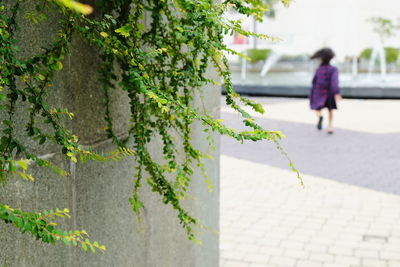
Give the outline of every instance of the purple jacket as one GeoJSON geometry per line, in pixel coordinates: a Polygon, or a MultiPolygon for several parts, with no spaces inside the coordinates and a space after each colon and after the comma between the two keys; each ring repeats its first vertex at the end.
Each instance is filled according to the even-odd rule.
{"type": "Polygon", "coordinates": [[[320,65],[315,74],[312,83],[312,88],[310,96],[310,103],[311,109],[315,110],[319,110],[326,106],[328,98],[332,98],[332,101],[334,101],[334,97],[336,94],[340,94],[340,91],[338,79],[338,70],[336,67],[329,65],[320,65]]]}

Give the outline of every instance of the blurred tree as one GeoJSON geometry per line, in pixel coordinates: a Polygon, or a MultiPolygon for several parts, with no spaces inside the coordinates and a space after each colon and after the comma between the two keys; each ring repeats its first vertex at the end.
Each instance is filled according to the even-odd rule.
{"type": "Polygon", "coordinates": [[[367,20],[372,23],[374,32],[376,32],[379,36],[381,42],[383,43],[388,39],[395,36],[400,28],[400,25],[396,24],[391,20],[386,18],[380,17],[373,17],[367,20]]]}

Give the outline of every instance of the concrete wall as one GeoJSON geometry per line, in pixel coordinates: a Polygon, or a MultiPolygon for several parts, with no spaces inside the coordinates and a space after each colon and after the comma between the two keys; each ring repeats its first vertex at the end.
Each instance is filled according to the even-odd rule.
{"type": "MultiPolygon", "coordinates": [[[[29,266],[132,266],[137,267],[218,266],[219,256],[218,248],[219,208],[219,142],[216,135],[216,150],[212,153],[216,160],[206,160],[206,170],[214,186],[214,191],[209,193],[203,178],[197,170],[192,180],[191,194],[194,198],[186,200],[185,205],[208,229],[197,235],[204,245],[198,245],[188,240],[171,207],[162,204],[159,197],[144,185],[141,196],[145,206],[142,218],[142,224],[138,224],[136,217],[131,210],[128,199],[132,192],[135,163],[132,159],[106,163],[90,162],[83,164],[66,161],[60,154],[60,149],[52,145],[38,146],[33,142],[23,137],[25,123],[23,114],[28,107],[20,102],[17,114],[19,118],[18,122],[21,139],[26,145],[41,155],[48,155],[50,160],[58,164],[71,172],[71,176],[61,178],[47,170],[33,168],[37,180],[33,183],[12,179],[5,188],[0,188],[0,201],[13,207],[36,211],[68,207],[72,213],[72,218],[62,223],[63,227],[69,229],[86,229],[91,239],[107,246],[107,251],[103,254],[85,253],[76,248],[67,248],[61,243],[54,246],[37,241],[29,234],[21,234],[13,227],[0,222],[0,265],[24,267],[29,266]]],[[[104,118],[103,92],[97,81],[97,70],[93,67],[98,65],[97,52],[75,37],[70,56],[63,61],[64,69],[53,86],[49,97],[54,105],[66,107],[75,114],[75,119],[67,123],[80,138],[80,143],[90,145],[98,151],[108,151],[117,149],[106,137],[103,129],[105,125],[104,118]]],[[[40,27],[22,19],[20,37],[22,49],[21,58],[40,51],[40,47],[45,46],[52,41],[47,39],[55,33],[57,27],[56,18],[52,18],[40,27]]],[[[119,134],[126,131],[129,121],[127,96],[121,91],[115,89],[112,93],[112,112],[117,121],[116,125],[119,134]]],[[[204,103],[213,114],[218,116],[220,90],[216,87],[205,88],[205,99],[204,103]]],[[[208,148],[200,123],[193,126],[193,140],[197,147],[206,152],[208,148]]],[[[159,142],[155,141],[151,145],[153,153],[159,151],[159,142]]],[[[32,1],[26,1],[25,8],[31,8],[32,1]]],[[[0,118],[4,117],[5,113],[0,113],[0,118]]]]}

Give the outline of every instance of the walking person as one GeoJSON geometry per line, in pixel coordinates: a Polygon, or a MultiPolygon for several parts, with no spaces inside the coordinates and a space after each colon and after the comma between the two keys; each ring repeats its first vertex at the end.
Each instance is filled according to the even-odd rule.
{"type": "Polygon", "coordinates": [[[327,108],[329,113],[328,120],[327,134],[333,134],[333,112],[337,107],[337,101],[341,99],[339,84],[338,79],[338,69],[330,64],[330,62],[335,55],[331,48],[324,48],[317,51],[310,59],[320,59],[320,65],[316,71],[312,83],[312,87],[310,97],[310,105],[311,109],[316,111],[316,114],[318,118],[317,128],[321,131],[323,123],[323,118],[321,110],[324,108],[327,108]]]}

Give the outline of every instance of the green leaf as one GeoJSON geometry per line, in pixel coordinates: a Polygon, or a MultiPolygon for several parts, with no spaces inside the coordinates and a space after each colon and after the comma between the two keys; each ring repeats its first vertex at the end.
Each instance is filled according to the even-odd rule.
{"type": "Polygon", "coordinates": [[[61,70],[63,68],[63,64],[59,61],[58,60],[56,64],[57,66],[57,70],[61,70]]]}
{"type": "Polygon", "coordinates": [[[42,136],[39,141],[40,146],[41,145],[45,143],[46,141],[46,137],[44,136],[42,136]]]}
{"type": "Polygon", "coordinates": [[[32,223],[29,221],[27,221],[24,227],[24,230],[27,231],[31,231],[32,227],[32,223]]]}
{"type": "Polygon", "coordinates": [[[254,104],[253,107],[255,111],[261,114],[264,114],[265,111],[262,105],[260,104],[254,104]]]}
{"type": "Polygon", "coordinates": [[[116,32],[125,37],[129,37],[130,35],[130,33],[133,29],[131,25],[125,25],[115,30],[115,32],[116,32]]]}
{"type": "Polygon", "coordinates": [[[24,220],[21,218],[16,218],[15,223],[18,228],[23,228],[24,224],[24,220]]]}
{"type": "Polygon", "coordinates": [[[83,243],[82,241],[81,245],[84,252],[85,251],[86,252],[88,248],[87,247],[86,243],[83,243]]]}
{"type": "Polygon", "coordinates": [[[88,243],[88,245],[92,253],[95,253],[95,249],[92,244],[88,243]]]}
{"type": "Polygon", "coordinates": [[[23,168],[25,170],[29,169],[28,168],[28,166],[26,162],[27,161],[21,160],[20,160],[16,162],[18,163],[17,164],[23,168]]]}
{"type": "Polygon", "coordinates": [[[24,180],[28,180],[28,178],[26,174],[22,172],[18,172],[18,173],[24,180]]]}
{"type": "Polygon", "coordinates": [[[61,240],[63,241],[66,246],[70,245],[69,244],[69,242],[67,238],[62,238],[61,240]]]}
{"type": "Polygon", "coordinates": [[[81,13],[85,15],[91,14],[93,12],[93,8],[92,7],[88,5],[82,4],[73,0],[57,0],[59,3],[72,10],[76,12],[81,13]]]}
{"type": "Polygon", "coordinates": [[[100,32],[100,35],[105,38],[107,38],[109,35],[105,32],[100,32]]]}

